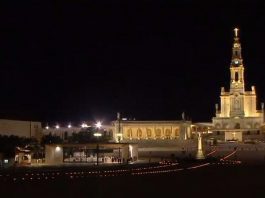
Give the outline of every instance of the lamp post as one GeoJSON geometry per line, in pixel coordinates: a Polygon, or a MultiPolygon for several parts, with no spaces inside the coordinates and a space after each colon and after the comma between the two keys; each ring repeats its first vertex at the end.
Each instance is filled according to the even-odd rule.
{"type": "Polygon", "coordinates": [[[102,134],[98,131],[101,127],[102,126],[101,122],[97,122],[96,124],[96,128],[98,129],[94,134],[94,135],[97,139],[96,153],[97,155],[97,163],[96,163],[98,167],[99,158],[98,157],[99,151],[99,147],[98,138],[102,136],[102,134]]]}
{"type": "Polygon", "coordinates": [[[119,150],[119,154],[118,152],[119,156],[119,163],[122,163],[121,156],[120,145],[119,148],[118,147],[119,150]]]}

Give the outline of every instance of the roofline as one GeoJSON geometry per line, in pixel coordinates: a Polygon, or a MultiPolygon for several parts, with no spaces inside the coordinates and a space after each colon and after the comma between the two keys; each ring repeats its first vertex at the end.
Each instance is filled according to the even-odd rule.
{"type": "Polygon", "coordinates": [[[93,143],[68,143],[52,144],[45,144],[45,146],[63,146],[61,147],[67,146],[65,147],[72,146],[91,146],[102,145],[100,146],[105,145],[122,145],[120,146],[129,145],[137,145],[137,143],[118,143],[112,142],[114,143],[109,142],[105,143],[107,142],[95,142],[93,143]]]}
{"type": "MultiPolygon", "coordinates": [[[[121,123],[190,123],[193,121],[179,120],[171,120],[173,121],[167,120],[167,121],[165,120],[161,121],[163,120],[158,121],[152,120],[143,121],[137,120],[120,120],[121,123]]],[[[118,121],[116,120],[114,121],[112,122],[114,122],[118,121]]]]}

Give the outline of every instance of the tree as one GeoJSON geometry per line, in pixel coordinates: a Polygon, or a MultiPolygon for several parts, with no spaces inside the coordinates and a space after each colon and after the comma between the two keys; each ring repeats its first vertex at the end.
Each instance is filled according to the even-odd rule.
{"type": "Polygon", "coordinates": [[[41,140],[41,145],[44,146],[46,144],[58,144],[63,143],[63,141],[61,137],[60,136],[52,135],[51,136],[51,132],[50,134],[43,136],[41,140]]]}
{"type": "Polygon", "coordinates": [[[26,147],[32,144],[37,144],[37,140],[33,138],[27,138],[15,136],[14,135],[8,136],[4,135],[0,135],[0,152],[4,154],[4,156],[8,158],[10,157],[14,157],[15,153],[15,148],[18,147],[26,147]]]}

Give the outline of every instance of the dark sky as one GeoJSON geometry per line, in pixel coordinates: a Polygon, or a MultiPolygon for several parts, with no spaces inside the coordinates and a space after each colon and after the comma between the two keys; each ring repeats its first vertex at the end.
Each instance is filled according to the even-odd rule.
{"type": "Polygon", "coordinates": [[[244,59],[246,81],[248,89],[252,84],[257,86],[258,102],[265,101],[265,58],[264,54],[265,38],[265,3],[257,1],[248,1],[207,4],[190,1],[88,1],[36,1],[11,1],[0,5],[0,50],[0,118],[47,121],[74,121],[100,119],[105,120],[111,120],[115,118],[117,110],[121,112],[123,116],[147,120],[154,119],[158,120],[175,119],[180,119],[183,111],[194,121],[210,121],[214,113],[214,106],[219,100],[220,86],[229,86],[229,70],[234,26],[239,27],[244,59]]]}

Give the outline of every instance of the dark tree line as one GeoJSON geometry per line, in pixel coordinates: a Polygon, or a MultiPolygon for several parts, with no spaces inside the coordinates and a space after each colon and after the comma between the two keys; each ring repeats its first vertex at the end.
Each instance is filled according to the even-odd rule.
{"type": "Polygon", "coordinates": [[[52,144],[71,143],[87,143],[99,141],[107,141],[111,139],[110,135],[106,132],[107,131],[97,129],[93,127],[88,127],[90,128],[85,128],[79,132],[78,133],[74,133],[70,136],[65,136],[64,139],[59,136],[53,135],[51,133],[42,137],[41,144],[43,146],[46,144],[52,144]],[[103,135],[100,137],[96,137],[93,135],[97,132],[97,133],[101,133],[103,135]]]}
{"type": "Polygon", "coordinates": [[[46,135],[44,135],[41,140],[41,145],[44,146],[46,144],[58,144],[63,143],[63,139],[59,136],[54,135],[50,134],[46,135]]]}
{"type": "Polygon", "coordinates": [[[111,138],[107,132],[102,129],[98,129],[94,127],[88,127],[90,128],[86,128],[81,131],[77,133],[73,133],[71,137],[70,135],[67,140],[68,143],[90,143],[100,141],[105,142],[110,140],[111,138]],[[94,136],[95,133],[99,133],[103,136],[97,137],[94,136]]]}

